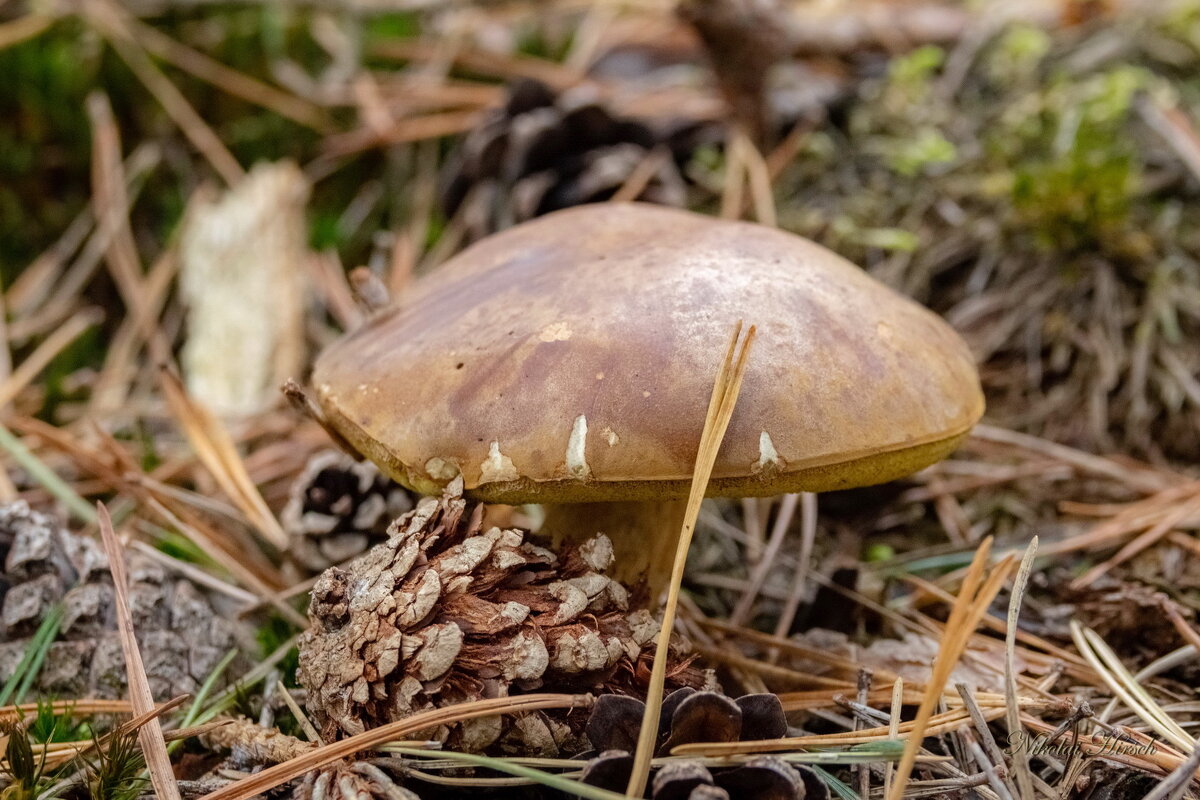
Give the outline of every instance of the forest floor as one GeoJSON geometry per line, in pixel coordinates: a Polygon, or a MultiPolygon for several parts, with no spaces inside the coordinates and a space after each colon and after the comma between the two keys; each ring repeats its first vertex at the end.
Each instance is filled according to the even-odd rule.
{"type": "MultiPolygon", "coordinates": [[[[682,637],[671,685],[713,690],[716,705],[679,715],[656,775],[698,767],[729,794],[766,791],[759,755],[776,753],[816,796],[885,797],[914,725],[925,736],[904,797],[1123,798],[1195,796],[1200,584],[1200,166],[1200,3],[1041,2],[996,15],[953,2],[763,3],[693,0],[683,3],[452,3],[358,0],[319,5],[88,0],[54,9],[0,1],[0,419],[0,601],[0,715],[7,739],[3,797],[136,797],[150,789],[136,737],[169,741],[174,776],[185,796],[422,797],[620,796],[602,788],[609,763],[575,742],[601,709],[572,682],[415,713],[416,722],[327,742],[310,724],[296,653],[320,571],[367,550],[418,498],[336,453],[325,431],[278,393],[284,378],[304,379],[314,353],[365,318],[377,284],[394,296],[470,242],[513,224],[575,203],[639,199],[778,226],[822,243],[943,316],[972,347],[988,400],[986,418],[953,456],[901,482],[825,495],[707,502],[701,512],[676,629],[682,637]],[[99,536],[110,512],[130,564],[129,601],[157,715],[125,696],[118,593],[77,590],[108,583],[99,536]],[[472,713],[509,719],[487,756],[455,755],[472,713]],[[742,704],[742,729],[706,737],[733,697],[776,695],[787,723],[742,704]]],[[[618,750],[641,713],[607,707],[591,748],[618,750]]],[[[644,696],[651,658],[645,651],[606,685],[614,693],[644,696]]],[[[496,524],[520,528],[530,516],[520,509],[487,509],[496,524]]],[[[450,529],[475,523],[447,498],[437,506],[450,529]]],[[[686,778],[662,779],[657,798],[689,797],[686,778]]],[[[547,581],[575,555],[529,568],[547,581]]],[[[161,780],[156,743],[147,770],[161,780]]]]}

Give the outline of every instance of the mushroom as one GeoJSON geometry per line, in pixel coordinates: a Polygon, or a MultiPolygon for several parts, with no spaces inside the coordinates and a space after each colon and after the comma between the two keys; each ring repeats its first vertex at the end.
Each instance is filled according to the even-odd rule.
{"type": "Polygon", "coordinates": [[[614,543],[617,577],[631,584],[644,577],[652,600],[668,580],[713,380],[733,323],[742,318],[759,328],[737,407],[713,470],[707,494],[738,497],[842,489],[886,482],[912,473],[950,454],[982,414],[984,403],[972,357],[964,343],[943,320],[818,244],[776,229],[642,204],[605,203],[559,211],[482,240],[414,284],[402,301],[328,347],[317,359],[312,380],[327,423],[398,482],[418,492],[435,493],[461,474],[467,494],[494,503],[545,505],[543,532],[580,542],[603,530],[614,543]]]}

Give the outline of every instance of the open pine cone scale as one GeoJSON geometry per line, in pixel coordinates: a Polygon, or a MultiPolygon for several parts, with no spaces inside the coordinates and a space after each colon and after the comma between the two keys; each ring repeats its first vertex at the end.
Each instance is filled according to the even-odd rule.
{"type": "MultiPolygon", "coordinates": [[[[309,613],[313,624],[301,639],[299,679],[308,691],[309,712],[327,738],[355,733],[435,707],[529,691],[636,691],[643,672],[638,663],[657,633],[658,625],[646,610],[630,610],[628,590],[604,574],[613,561],[612,543],[600,533],[580,546],[556,553],[527,541],[527,531],[494,527],[483,530],[483,505],[468,509],[459,479],[439,498],[425,498],[390,527],[388,539],[345,568],[329,568],[316,582],[309,613]]],[[[549,755],[576,754],[588,748],[580,732],[583,717],[568,722],[545,712],[520,717],[474,721],[427,733],[455,748],[549,755]]],[[[676,662],[671,670],[673,686],[703,683],[701,673],[676,662]]]]}

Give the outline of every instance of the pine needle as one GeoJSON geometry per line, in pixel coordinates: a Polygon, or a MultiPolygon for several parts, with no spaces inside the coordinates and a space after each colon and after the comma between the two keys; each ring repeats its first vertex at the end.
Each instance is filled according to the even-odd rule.
{"type": "Polygon", "coordinates": [[[240,691],[244,691],[264,680],[291,652],[297,645],[300,634],[295,634],[276,648],[246,673],[240,676],[235,684],[228,687],[220,694],[213,698],[208,707],[199,712],[192,722],[201,723],[211,720],[234,705],[240,691]]]}
{"type": "Polygon", "coordinates": [[[221,676],[237,655],[239,651],[235,648],[229,651],[211,671],[200,688],[195,695],[191,704],[183,719],[180,723],[181,727],[187,727],[195,723],[202,713],[205,703],[221,676]]]}
{"type": "Polygon", "coordinates": [[[458,704],[417,714],[312,750],[302,756],[268,768],[203,796],[200,800],[247,800],[313,770],[354,754],[401,738],[416,731],[475,718],[553,708],[573,708],[588,706],[592,700],[586,695],[536,694],[514,697],[497,698],[458,704]]]}
{"type": "Polygon", "coordinates": [[[844,800],[864,800],[856,792],[833,775],[820,767],[815,765],[810,767],[817,775],[830,789],[834,793],[844,800]]]}
{"type": "MultiPolygon", "coordinates": [[[[128,589],[123,550],[113,528],[109,514],[103,503],[97,503],[97,513],[104,546],[114,584],[116,613],[125,660],[131,703],[136,714],[154,712],[155,704],[136,639],[128,603],[128,589]]],[[[180,796],[164,741],[161,726],[156,716],[138,730],[138,738],[144,755],[156,796],[162,800],[179,800],[180,796]]]]}
{"type": "Polygon", "coordinates": [[[76,313],[62,325],[58,327],[44,340],[35,349],[0,385],[0,408],[7,406],[64,350],[82,334],[99,323],[103,318],[103,313],[99,308],[92,306],[76,313]]]}
{"type": "MultiPolygon", "coordinates": [[[[80,741],[53,741],[32,746],[38,756],[45,756],[47,765],[57,768],[72,759],[88,757],[93,750],[105,751],[112,746],[117,739],[134,735],[144,725],[152,719],[156,719],[177,708],[187,699],[187,695],[181,695],[173,700],[155,707],[151,712],[137,716],[98,738],[80,741]]],[[[52,703],[43,703],[44,708],[83,715],[87,713],[129,713],[129,703],[121,701],[82,701],[77,704],[63,705],[52,703]]],[[[172,743],[204,733],[215,726],[210,724],[204,726],[174,729],[163,734],[163,740],[172,743]]],[[[36,707],[36,703],[22,708],[36,707]]]]}
{"type": "Polygon", "coordinates": [[[174,66],[235,96],[269,109],[282,116],[321,133],[327,133],[330,129],[329,121],[320,107],[309,101],[245,74],[197,50],[178,41],[127,13],[122,19],[130,32],[147,51],[174,66]]]}
{"type": "Polygon", "coordinates": [[[276,692],[282,699],[296,721],[300,726],[301,730],[308,741],[316,743],[320,745],[325,743],[312,723],[282,681],[276,681],[275,688],[276,692]]]}
{"type": "Polygon", "coordinates": [[[982,578],[991,551],[991,537],[983,540],[967,573],[946,625],[938,656],[934,663],[931,677],[906,742],[906,746],[887,800],[901,800],[937,704],[942,695],[951,672],[961,657],[968,640],[1007,576],[1013,563],[1012,556],[1007,557],[994,568],[986,582],[982,578]]]}
{"type": "Polygon", "coordinates": [[[1196,778],[1196,773],[1200,766],[1200,739],[1193,743],[1193,748],[1186,760],[1182,762],[1178,768],[1160,782],[1149,794],[1145,796],[1144,800],[1165,800],[1182,797],[1185,790],[1196,778]]]}
{"type": "MultiPolygon", "coordinates": [[[[725,757],[740,755],[757,755],[823,747],[838,747],[857,744],[879,744],[900,735],[911,735],[916,725],[916,720],[900,722],[894,733],[889,724],[863,730],[765,740],[750,740],[731,742],[690,743],[672,748],[671,756],[685,756],[725,757]]],[[[970,714],[961,707],[931,716],[924,730],[924,736],[932,736],[956,730],[962,726],[971,724],[970,714]]],[[[1004,716],[1004,707],[998,706],[984,710],[985,717],[989,722],[1004,716]]]]}
{"type": "Polygon", "coordinates": [[[55,20],[54,16],[48,14],[28,13],[11,21],[0,23],[0,50],[13,46],[37,36],[49,29],[55,20]]]}
{"type": "Polygon", "coordinates": [[[698,451],[685,517],[677,545],[667,601],[665,606],[653,661],[653,667],[633,767],[626,794],[631,797],[642,797],[645,792],[655,747],[665,683],[667,658],[688,551],[708,482],[719,450],[735,406],[757,328],[751,325],[739,350],[742,328],[740,320],[735,327],[715,382],[698,451]]]}
{"type": "Polygon", "coordinates": [[[92,507],[69,485],[27,448],[24,443],[10,432],[4,425],[0,424],[0,447],[5,451],[27,472],[31,478],[67,507],[71,514],[84,523],[91,523],[95,521],[95,513],[92,507]]]}
{"type": "Polygon", "coordinates": [[[1125,562],[1163,538],[1175,528],[1200,510],[1200,493],[1168,510],[1162,518],[1147,530],[1128,543],[1109,559],[1094,566],[1071,583],[1071,589],[1078,590],[1088,587],[1115,567],[1125,562]]]}
{"type": "Polygon", "coordinates": [[[562,792],[569,796],[582,798],[586,800],[623,800],[624,795],[578,782],[569,778],[549,773],[530,767],[514,763],[509,760],[456,752],[433,752],[410,748],[391,748],[390,751],[413,758],[432,757],[450,760],[461,764],[504,772],[562,792]]]}
{"type": "Polygon", "coordinates": [[[726,152],[724,177],[721,200],[720,217],[724,219],[740,219],[745,191],[746,154],[744,150],[749,141],[739,130],[733,130],[729,135],[726,152]]]}
{"type": "Polygon", "coordinates": [[[217,173],[231,186],[239,182],[245,173],[240,164],[173,82],[155,65],[122,18],[121,7],[110,0],[85,4],[87,21],[105,38],[138,79],[155,98],[164,110],[198,151],[207,159],[217,173]]]}
{"type": "Polygon", "coordinates": [[[777,214],[771,184],[770,170],[763,156],[744,131],[739,128],[736,134],[745,138],[743,149],[745,174],[751,193],[756,219],[759,223],[772,227],[777,226],[777,214]]]}
{"type": "Polygon", "coordinates": [[[1119,658],[1096,632],[1074,620],[1070,620],[1070,626],[1072,637],[1078,649],[1122,702],[1156,732],[1182,752],[1191,752],[1194,740],[1153,699],[1121,662],[1119,658]]]}
{"type": "MultiPolygon", "coordinates": [[[[902,677],[897,677],[893,685],[892,692],[888,730],[889,739],[899,739],[899,727],[904,695],[904,683],[902,677]]],[[[883,794],[886,798],[890,793],[890,789],[894,775],[894,767],[888,763],[885,767],[884,790],[883,794]]]]}
{"type": "Polygon", "coordinates": [[[50,645],[56,637],[63,615],[62,604],[55,604],[49,609],[35,633],[31,638],[19,663],[0,691],[0,707],[12,699],[20,702],[39,671],[50,645]]]}
{"type": "MultiPolygon", "coordinates": [[[[1017,687],[1015,660],[1017,625],[1020,609],[1039,544],[1038,536],[1034,536],[1028,545],[1019,567],[1014,583],[1009,605],[1005,643],[1005,674],[1006,720],[1010,738],[1021,729],[1019,702],[1017,687]]],[[[1012,768],[1021,798],[1035,798],[1033,777],[1029,767],[1028,748],[1011,748],[1012,768]]]]}
{"type": "Polygon", "coordinates": [[[47,708],[55,714],[71,713],[81,716],[99,714],[125,714],[131,711],[130,703],[123,700],[106,700],[85,698],[77,700],[72,699],[34,702],[0,707],[0,722],[22,718],[43,708],[47,708]]]}
{"type": "Polygon", "coordinates": [[[263,536],[277,549],[284,550],[289,546],[289,539],[272,513],[251,479],[230,435],[213,415],[191,399],[176,374],[165,366],[161,371],[161,384],[169,406],[199,458],[227,494],[263,536]]]}

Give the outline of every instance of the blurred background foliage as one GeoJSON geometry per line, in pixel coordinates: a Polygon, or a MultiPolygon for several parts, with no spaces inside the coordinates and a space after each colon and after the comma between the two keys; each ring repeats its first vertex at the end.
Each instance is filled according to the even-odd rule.
{"type": "MultiPolygon", "coordinates": [[[[1200,256],[1195,200],[1200,183],[1187,162],[1200,148],[1188,122],[1200,103],[1200,3],[1189,0],[1124,14],[1119,3],[1071,2],[1047,4],[1033,18],[964,26],[953,35],[866,42],[844,52],[800,52],[790,60],[805,69],[797,85],[819,99],[774,112],[779,125],[761,145],[770,149],[798,126],[807,128],[776,173],[773,190],[780,225],[820,241],[947,316],[967,334],[982,362],[998,419],[1063,440],[1102,449],[1123,445],[1151,459],[1200,457],[1200,436],[1184,431],[1197,421],[1200,361],[1181,349],[1161,359],[1156,348],[1181,344],[1199,322],[1196,278],[1200,256]],[[1021,305],[1020,290],[1045,268],[1063,288],[1039,315],[1012,318],[1009,332],[973,339],[966,301],[996,291],[1000,307],[1021,305]],[[1124,319],[1115,335],[1094,333],[1063,318],[1094,296],[1097,265],[1112,271],[1124,319]],[[1154,351],[1139,356],[1126,333],[1153,317],[1154,351]],[[1074,412],[1079,398],[1096,408],[1087,421],[1074,412]],[[1104,354],[1094,338],[1126,342],[1104,354]],[[1036,367],[1017,351],[1040,351],[1036,367]]],[[[571,74],[610,82],[635,84],[662,64],[692,70],[684,82],[713,97],[740,66],[712,61],[666,3],[636,9],[606,4],[486,4],[361,13],[343,8],[267,3],[158,3],[139,23],[236,72],[300,97],[319,112],[320,124],[302,124],[156,57],[154,61],[242,167],[287,158],[300,164],[314,187],[306,210],[310,245],[348,267],[380,264],[396,233],[418,216],[417,267],[423,269],[454,250],[460,240],[439,241],[451,215],[428,197],[430,176],[444,186],[467,125],[449,121],[451,134],[356,140],[381,112],[387,125],[496,106],[507,82],[533,74],[571,74]],[[652,33],[636,36],[618,24],[623,13],[655,21],[652,33]],[[446,94],[417,100],[407,94],[425,74],[446,94]],[[482,61],[452,57],[459,50],[482,54],[482,61]],[[602,45],[581,41],[600,29],[602,45]]],[[[94,194],[88,94],[102,89],[112,106],[127,156],[141,144],[156,147],[160,163],[134,178],[131,223],[144,264],[171,247],[193,192],[216,177],[186,135],[113,47],[89,0],[49,19],[39,33],[0,49],[0,278],[6,287],[61,237],[94,194]]],[[[684,147],[670,140],[692,207],[715,212],[721,202],[726,153],[720,118],[664,103],[654,111],[718,130],[684,147]]],[[[105,340],[120,320],[111,314],[100,334],[86,334],[57,355],[49,367],[44,418],[52,419],[56,397],[72,397],[71,375],[102,365],[105,340]]],[[[104,308],[117,304],[115,288],[103,274],[86,291],[104,308]]],[[[927,3],[954,19],[984,17],[984,6],[927,3]]],[[[0,18],[11,27],[39,9],[13,1],[0,6],[0,18]]],[[[800,13],[804,3],[780,3],[784,13],[800,13]]],[[[18,357],[37,343],[16,342],[18,357]]]]}

